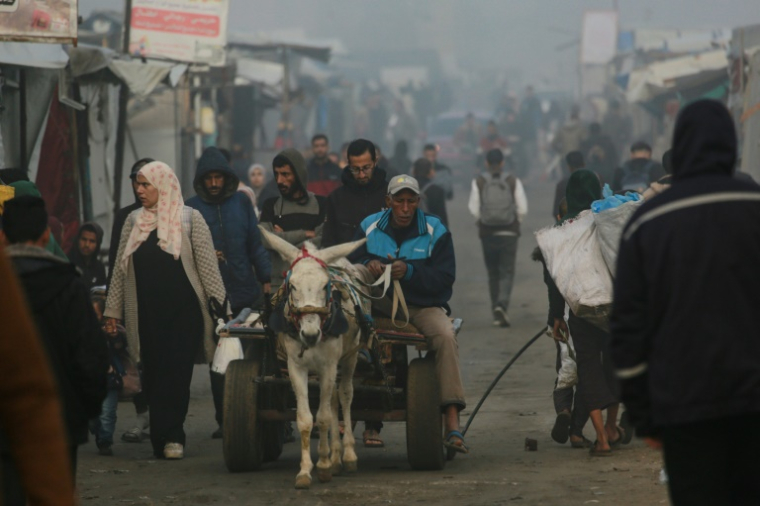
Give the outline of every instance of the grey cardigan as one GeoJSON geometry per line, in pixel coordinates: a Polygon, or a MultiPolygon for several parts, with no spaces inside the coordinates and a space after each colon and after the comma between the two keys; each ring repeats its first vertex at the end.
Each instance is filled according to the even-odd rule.
{"type": "MultiPolygon", "coordinates": [[[[216,346],[213,339],[214,325],[208,307],[209,297],[214,297],[221,303],[225,300],[226,294],[212,240],[208,226],[200,213],[185,205],[182,217],[182,240],[180,256],[185,272],[198,297],[204,321],[203,345],[203,354],[199,353],[196,363],[208,363],[212,361],[216,346]]],[[[108,289],[108,294],[104,316],[124,320],[127,333],[128,348],[130,355],[136,362],[140,362],[140,345],[138,331],[138,305],[134,267],[134,263],[130,259],[127,270],[123,264],[123,255],[130,234],[134,225],[139,209],[129,214],[122,231],[111,283],[108,289]]]]}

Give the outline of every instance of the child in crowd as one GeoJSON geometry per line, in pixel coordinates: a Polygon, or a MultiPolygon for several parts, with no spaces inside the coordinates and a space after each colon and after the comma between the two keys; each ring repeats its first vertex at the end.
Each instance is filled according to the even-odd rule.
{"type": "MultiPolygon", "coordinates": [[[[120,325],[110,326],[106,323],[103,328],[108,337],[108,345],[110,365],[108,376],[108,393],[103,403],[100,416],[90,421],[90,430],[95,436],[99,454],[103,456],[112,456],[113,436],[117,418],[117,409],[119,394],[123,387],[123,377],[125,373],[123,359],[125,355],[126,341],[126,330],[120,325]]],[[[100,322],[103,322],[103,313],[105,306],[105,292],[104,287],[97,287],[92,289],[91,296],[94,310],[100,322]]]]}

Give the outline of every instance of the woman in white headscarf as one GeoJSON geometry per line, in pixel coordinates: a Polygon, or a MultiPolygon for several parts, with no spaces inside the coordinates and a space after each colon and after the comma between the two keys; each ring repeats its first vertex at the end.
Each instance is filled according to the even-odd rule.
{"type": "Polygon", "coordinates": [[[194,363],[211,363],[215,349],[213,338],[213,322],[208,303],[215,298],[222,312],[227,313],[225,291],[210,233],[205,221],[198,212],[184,205],[179,183],[172,169],[162,162],[152,162],[141,168],[136,177],[137,193],[142,207],[129,215],[122,231],[104,316],[112,320],[124,320],[127,331],[128,348],[133,359],[143,365],[143,388],[147,394],[150,414],[150,432],[154,453],[158,458],[181,459],[184,455],[185,434],[183,427],[189,404],[190,384],[194,363]]]}

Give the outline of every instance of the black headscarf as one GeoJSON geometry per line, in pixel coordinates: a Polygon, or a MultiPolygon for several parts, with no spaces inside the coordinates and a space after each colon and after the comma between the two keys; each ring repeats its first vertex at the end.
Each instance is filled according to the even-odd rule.
{"type": "Polygon", "coordinates": [[[707,174],[731,176],[734,172],[737,153],[737,140],[733,121],[727,108],[720,102],[713,100],[699,100],[684,108],[679,115],[674,131],[672,152],[673,176],[674,181],[707,174]]]}
{"type": "Polygon", "coordinates": [[[590,209],[593,202],[602,198],[601,184],[599,178],[594,172],[587,170],[578,170],[571,175],[568,181],[566,192],[567,210],[564,221],[576,218],[581,212],[590,209]]]}

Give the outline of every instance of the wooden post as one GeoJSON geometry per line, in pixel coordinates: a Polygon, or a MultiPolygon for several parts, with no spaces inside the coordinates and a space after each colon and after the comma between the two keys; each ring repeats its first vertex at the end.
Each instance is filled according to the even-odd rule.
{"type": "MultiPolygon", "coordinates": [[[[118,119],[116,135],[114,171],[114,187],[113,202],[114,206],[113,211],[115,216],[121,206],[121,199],[123,172],[124,154],[126,132],[127,114],[127,106],[129,98],[129,90],[126,84],[122,81],[119,92],[118,113],[118,119]]],[[[123,33],[123,52],[129,54],[130,31],[132,0],[125,0],[125,9],[123,33]]]]}

